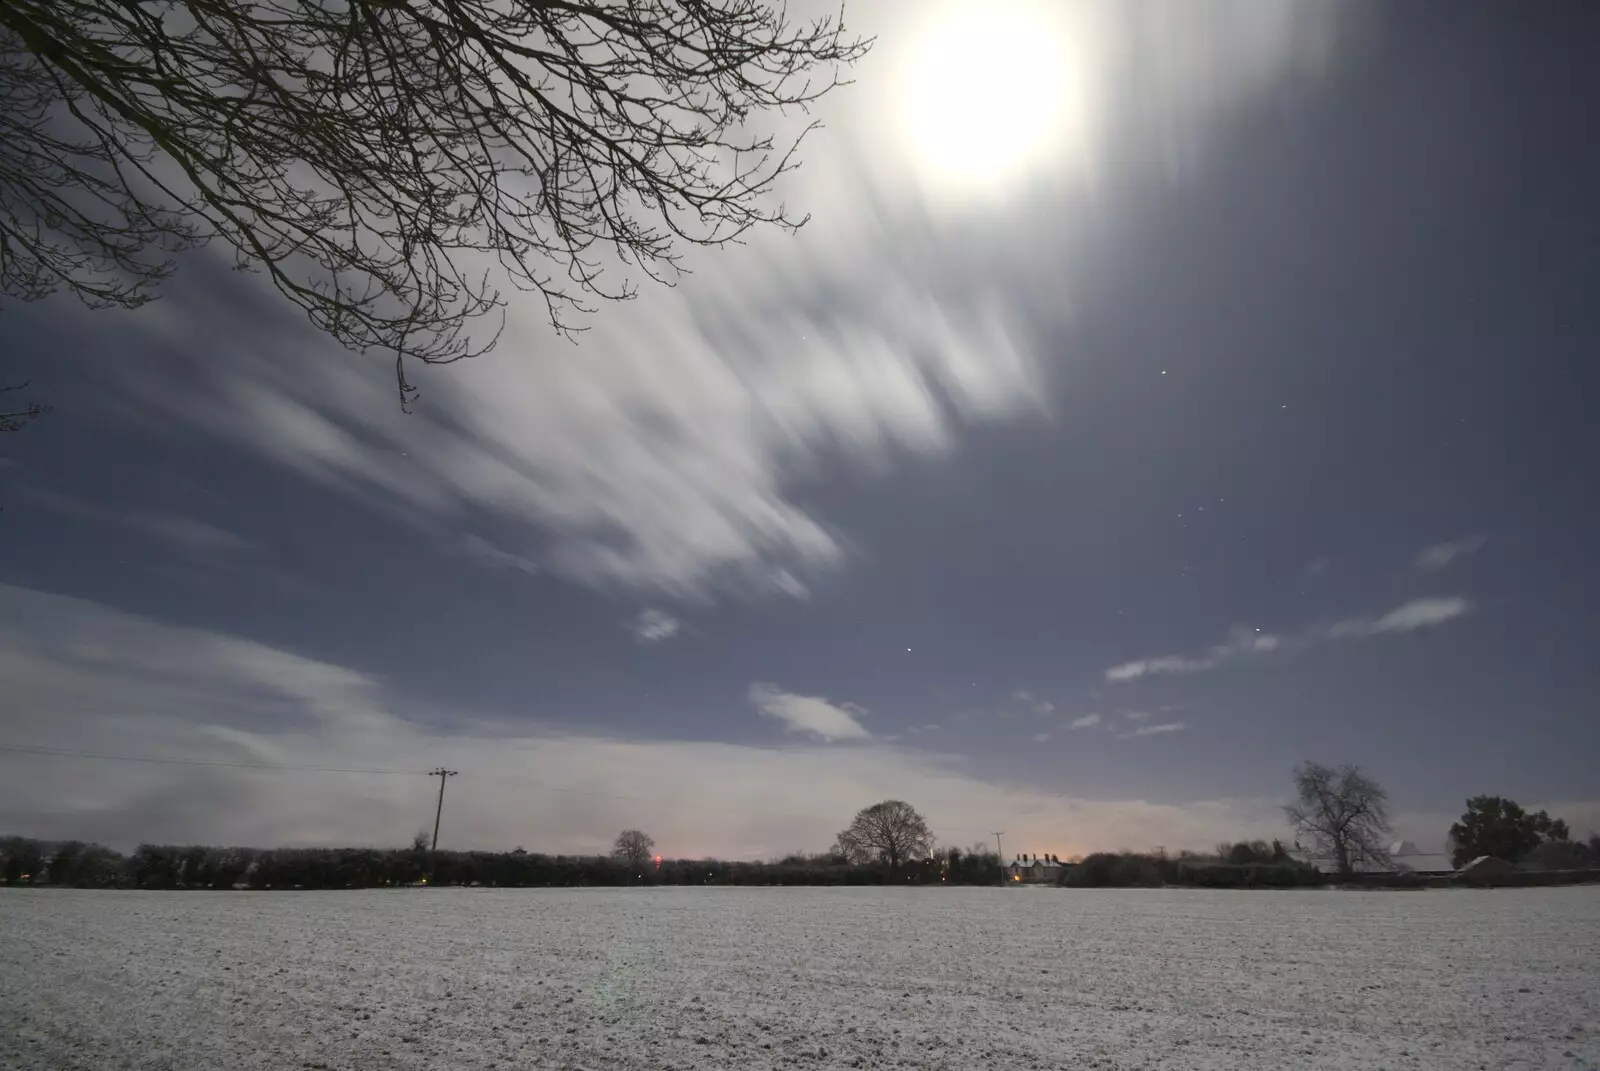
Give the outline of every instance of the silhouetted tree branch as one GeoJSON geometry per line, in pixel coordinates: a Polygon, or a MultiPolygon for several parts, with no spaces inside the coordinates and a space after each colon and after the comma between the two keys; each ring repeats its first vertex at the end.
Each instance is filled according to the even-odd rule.
{"type": "Polygon", "coordinates": [[[793,229],[806,221],[762,197],[795,162],[799,138],[781,145],[755,127],[757,112],[801,110],[834,87],[871,42],[845,37],[840,16],[792,25],[781,5],[757,0],[4,0],[0,16],[0,294],[32,301],[63,287],[93,307],[142,305],[173,268],[173,255],[217,236],[234,248],[238,268],[265,272],[279,292],[347,348],[393,353],[405,403],[407,360],[444,363],[486,351],[463,334],[468,323],[506,304],[482,265],[495,260],[519,289],[540,294],[554,329],[570,336],[588,298],[625,299],[633,284],[603,279],[603,254],[670,284],[684,244],[718,246],[763,223],[793,229]]]}
{"type": "MultiPolygon", "coordinates": [[[[41,403],[31,401],[21,402],[21,408],[10,408],[6,403],[7,399],[0,399],[0,433],[11,433],[19,431],[30,422],[50,412],[50,407],[41,403]]],[[[23,390],[29,386],[28,380],[22,382],[0,387],[0,395],[23,390]]]]}

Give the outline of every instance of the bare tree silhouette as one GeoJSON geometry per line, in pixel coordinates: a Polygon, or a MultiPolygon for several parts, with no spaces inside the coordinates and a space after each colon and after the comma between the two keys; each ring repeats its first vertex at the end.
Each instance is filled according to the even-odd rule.
{"type": "Polygon", "coordinates": [[[1294,770],[1297,801],[1284,809],[1297,835],[1308,838],[1317,854],[1335,862],[1341,877],[1349,877],[1359,862],[1383,866],[1389,862],[1386,842],[1391,832],[1386,791],[1356,766],[1348,763],[1336,769],[1308,761],[1294,770]]]}
{"type": "Polygon", "coordinates": [[[834,850],[853,863],[881,862],[896,871],[904,863],[927,858],[932,855],[934,838],[922,816],[907,802],[896,800],[887,800],[860,810],[847,828],[837,836],[834,850]]]}
{"type": "Polygon", "coordinates": [[[617,838],[612,849],[612,857],[617,860],[639,866],[643,865],[649,861],[655,848],[655,841],[644,832],[636,829],[624,830],[617,838]]]}
{"type": "Polygon", "coordinates": [[[626,299],[634,284],[603,280],[602,254],[670,284],[679,266],[680,243],[719,247],[761,223],[792,229],[806,221],[764,197],[795,161],[801,135],[780,144],[754,122],[758,113],[800,111],[834,87],[872,42],[845,36],[841,14],[798,24],[768,0],[7,0],[0,10],[0,294],[29,301],[64,288],[91,306],[136,306],[150,299],[178,253],[217,237],[234,248],[238,268],[261,272],[318,327],[352,350],[393,353],[403,405],[413,397],[405,362],[445,363],[487,351],[499,336],[474,344],[463,327],[506,304],[481,264],[496,260],[518,289],[541,295],[554,329],[570,337],[590,298],[626,299]]]}

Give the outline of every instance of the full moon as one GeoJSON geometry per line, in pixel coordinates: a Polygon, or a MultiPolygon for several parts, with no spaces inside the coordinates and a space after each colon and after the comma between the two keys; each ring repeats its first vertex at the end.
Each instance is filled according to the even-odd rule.
{"type": "Polygon", "coordinates": [[[936,187],[959,193],[997,192],[1033,171],[1056,169],[1082,148],[1087,108],[1081,41],[1076,49],[1060,2],[1045,4],[970,3],[931,10],[921,34],[915,36],[897,84],[900,129],[920,176],[936,187]]]}

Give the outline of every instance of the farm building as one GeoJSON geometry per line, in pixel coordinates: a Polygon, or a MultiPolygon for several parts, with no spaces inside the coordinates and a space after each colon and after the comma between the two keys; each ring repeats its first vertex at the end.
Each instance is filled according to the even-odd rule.
{"type": "Polygon", "coordinates": [[[1423,853],[1414,842],[1409,840],[1402,840],[1392,845],[1389,851],[1392,868],[1395,872],[1425,874],[1452,873],[1456,869],[1452,864],[1449,856],[1442,853],[1423,853]]]}

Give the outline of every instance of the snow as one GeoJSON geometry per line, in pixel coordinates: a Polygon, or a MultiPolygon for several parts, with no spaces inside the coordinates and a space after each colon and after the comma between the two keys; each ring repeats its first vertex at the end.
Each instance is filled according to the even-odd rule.
{"type": "Polygon", "coordinates": [[[1600,887],[1406,892],[856,888],[501,890],[440,889],[321,893],[155,893],[0,889],[0,1069],[422,1069],[427,1068],[747,1069],[844,1067],[1185,1069],[1386,1068],[1600,1069],[1600,887]]]}

